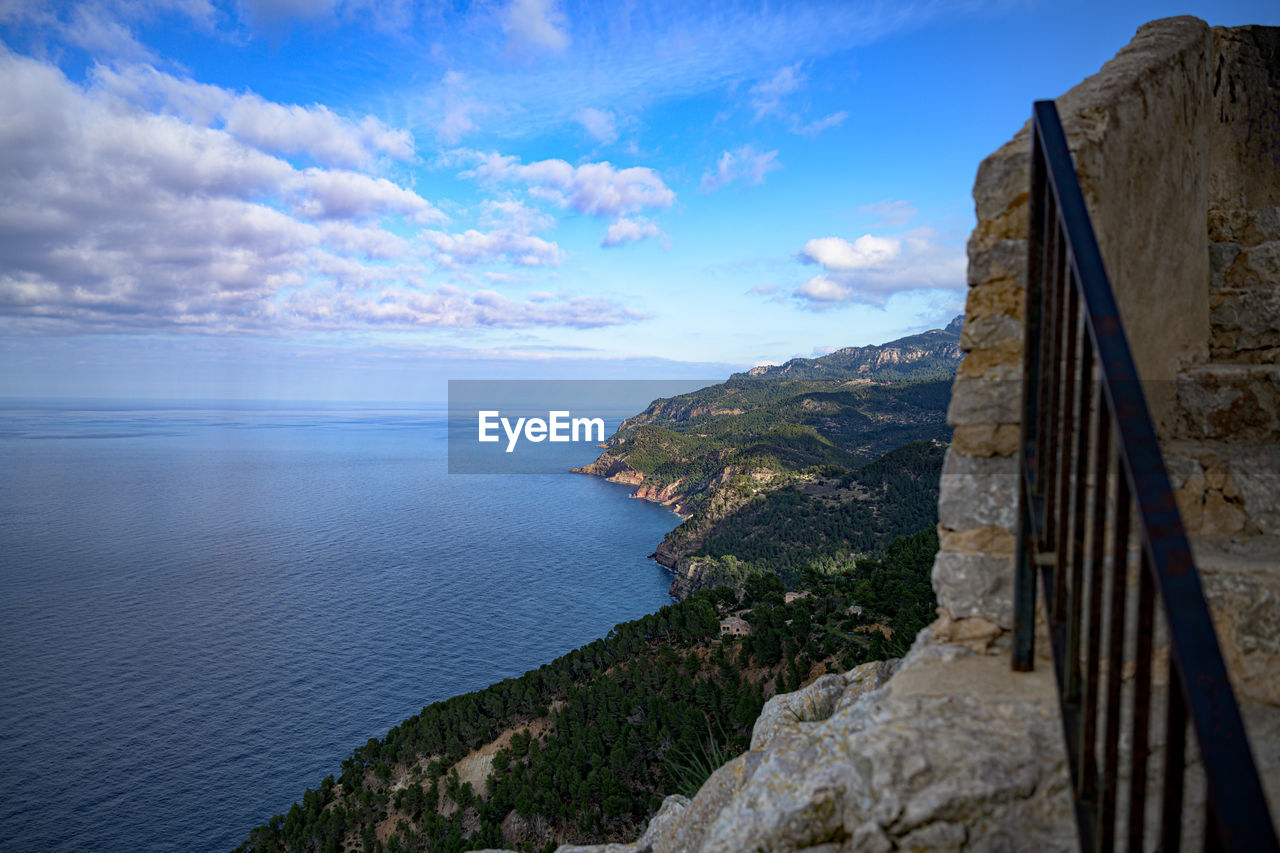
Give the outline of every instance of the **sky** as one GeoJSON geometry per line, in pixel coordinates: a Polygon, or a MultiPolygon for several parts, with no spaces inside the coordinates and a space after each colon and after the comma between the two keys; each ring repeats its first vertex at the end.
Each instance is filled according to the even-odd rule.
{"type": "Polygon", "coordinates": [[[1280,24],[1275,2],[790,2],[574,2],[570,0],[416,3],[405,0],[97,0],[69,4],[0,0],[0,397],[221,398],[280,400],[440,401],[448,378],[718,378],[753,365],[873,343],[944,325],[964,307],[965,242],[974,222],[971,188],[978,163],[1021,128],[1035,99],[1056,96],[1101,67],[1147,19],[1191,13],[1215,24],[1280,24]]]}

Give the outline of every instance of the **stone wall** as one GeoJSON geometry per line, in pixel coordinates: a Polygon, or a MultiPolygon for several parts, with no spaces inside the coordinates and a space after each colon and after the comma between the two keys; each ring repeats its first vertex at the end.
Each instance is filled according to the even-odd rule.
{"type": "Polygon", "coordinates": [[[1280,68],[1280,29],[1256,27],[1214,30],[1213,93],[1216,119],[1213,129],[1208,221],[1211,269],[1210,307],[1213,324],[1212,353],[1218,358],[1257,363],[1275,362],[1280,356],[1280,289],[1273,286],[1280,278],[1280,199],[1280,80],[1275,69],[1280,68]]]}
{"type": "MultiPolygon", "coordinates": [[[[1097,73],[1056,100],[1149,403],[1161,435],[1173,437],[1177,422],[1176,379],[1180,369],[1207,361],[1209,256],[1206,247],[1206,214],[1213,149],[1213,31],[1198,18],[1182,17],[1153,21],[1097,73]]],[[[932,577],[941,607],[938,638],[1003,650],[1003,635],[1011,627],[1013,558],[1017,492],[1015,460],[1019,432],[1030,143],[1029,124],[979,166],[974,192],[978,222],[969,242],[968,294],[961,348],[967,353],[959,368],[948,417],[956,433],[941,476],[940,546],[932,577]]]]}

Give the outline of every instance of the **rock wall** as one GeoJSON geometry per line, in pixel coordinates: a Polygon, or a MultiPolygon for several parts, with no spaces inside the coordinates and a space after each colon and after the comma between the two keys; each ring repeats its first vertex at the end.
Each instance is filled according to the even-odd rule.
{"type": "MultiPolygon", "coordinates": [[[[1213,146],[1213,31],[1198,18],[1180,17],[1150,22],[1102,69],[1056,101],[1157,428],[1163,436],[1174,437],[1177,419],[1176,380],[1180,369],[1207,361],[1209,261],[1204,236],[1213,146]]],[[[1017,521],[1015,455],[1019,436],[1030,147],[1029,124],[979,166],[974,192],[978,223],[969,240],[968,292],[961,348],[967,353],[959,368],[947,419],[956,431],[940,485],[940,551],[932,574],[945,622],[943,636],[988,650],[1003,650],[1012,612],[1012,563],[1017,521]]]]}

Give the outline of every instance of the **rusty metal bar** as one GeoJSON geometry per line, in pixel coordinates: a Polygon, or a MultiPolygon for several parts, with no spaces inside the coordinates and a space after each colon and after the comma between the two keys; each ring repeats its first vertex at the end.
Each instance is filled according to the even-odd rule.
{"type": "Polygon", "coordinates": [[[1168,667],[1168,692],[1165,729],[1166,734],[1164,784],[1161,812],[1161,831],[1160,850],[1177,850],[1181,847],[1182,811],[1185,779],[1186,707],[1171,658],[1168,667]]]}
{"type": "Polygon", "coordinates": [[[1147,790],[1161,796],[1161,850],[1182,844],[1179,812],[1185,797],[1184,739],[1189,725],[1207,777],[1206,849],[1280,851],[1263,792],[1125,334],[1054,103],[1037,102],[1033,115],[1028,281],[1019,527],[1014,613],[1014,669],[1034,666],[1035,593],[1038,585],[1044,597],[1076,797],[1081,844],[1088,849],[1112,850],[1115,840],[1121,716],[1126,662],[1134,666],[1127,838],[1131,850],[1144,849],[1147,790]],[[1148,782],[1153,630],[1157,605],[1168,629],[1169,700],[1166,711],[1167,754],[1158,780],[1148,782]],[[1131,516],[1138,550],[1136,622],[1126,622],[1126,587],[1130,564],[1131,516]],[[1135,634],[1133,660],[1126,661],[1126,633],[1135,634]],[[1106,499],[1114,490],[1114,512],[1107,512],[1106,499]],[[1095,368],[1099,390],[1091,388],[1095,368]]]}

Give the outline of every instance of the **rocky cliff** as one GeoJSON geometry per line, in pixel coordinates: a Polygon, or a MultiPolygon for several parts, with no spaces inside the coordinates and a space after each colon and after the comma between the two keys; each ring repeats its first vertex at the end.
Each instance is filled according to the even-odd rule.
{"type": "Polygon", "coordinates": [[[802,690],[772,698],[755,724],[750,750],[719,768],[692,798],[668,796],[642,836],[631,844],[559,847],[559,853],[745,853],[762,850],[816,853],[979,850],[1076,850],[1068,777],[1049,671],[1013,677],[1005,660],[938,643],[927,632],[903,661],[864,664],[848,673],[823,676],[802,690]]]}

